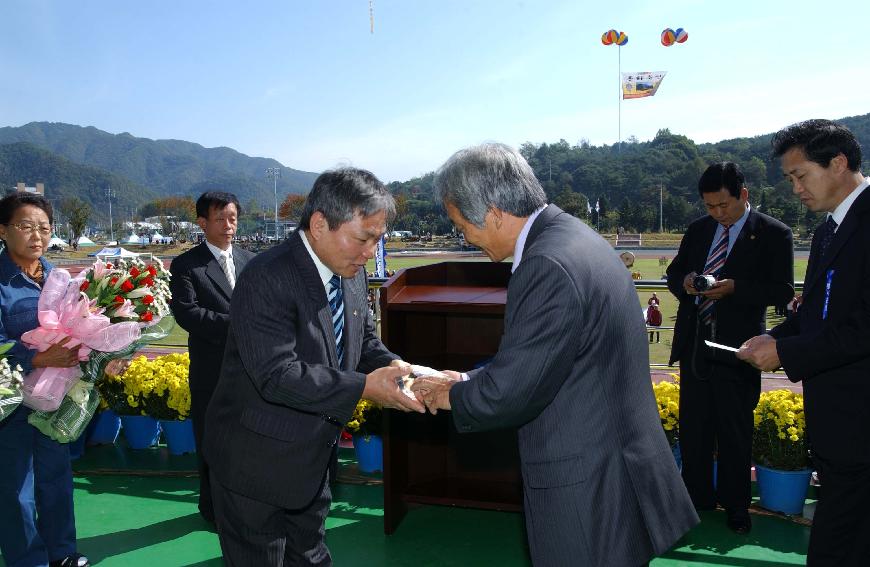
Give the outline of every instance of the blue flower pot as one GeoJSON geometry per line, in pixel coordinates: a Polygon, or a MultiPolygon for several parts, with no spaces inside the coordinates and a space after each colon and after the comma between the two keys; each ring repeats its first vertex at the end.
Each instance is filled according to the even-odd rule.
{"type": "Polygon", "coordinates": [[[359,471],[366,473],[371,473],[383,470],[383,452],[382,437],[375,435],[366,436],[362,435],[353,435],[353,444],[357,457],[359,471]]]}
{"type": "Polygon", "coordinates": [[[803,510],[804,502],[809,486],[812,469],[807,469],[796,471],[782,471],[761,466],[756,464],[756,478],[760,499],[759,504],[766,509],[792,515],[801,514],[803,510]]]}
{"type": "Polygon", "coordinates": [[[163,430],[170,454],[175,455],[181,455],[187,453],[196,453],[196,447],[192,423],[191,419],[179,420],[161,420],[160,424],[163,430]]]}
{"type": "Polygon", "coordinates": [[[87,430],[87,445],[114,444],[118,436],[121,425],[121,421],[118,415],[112,409],[107,409],[97,413],[93,418],[87,430]]]}
{"type": "Polygon", "coordinates": [[[149,416],[129,416],[125,415],[121,417],[124,434],[128,444],[131,449],[145,449],[153,446],[157,444],[160,433],[159,421],[149,416]]]}

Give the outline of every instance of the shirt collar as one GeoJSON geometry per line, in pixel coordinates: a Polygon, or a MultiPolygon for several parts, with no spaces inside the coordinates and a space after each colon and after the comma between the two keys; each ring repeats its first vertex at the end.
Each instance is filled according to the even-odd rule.
{"type": "MultiPolygon", "coordinates": [[[[7,250],[4,247],[0,254],[0,283],[5,284],[9,284],[14,277],[18,276],[25,277],[23,272],[18,265],[14,263],[9,255],[7,250]]],[[[41,256],[39,260],[42,265],[44,277],[47,278],[53,266],[41,256]]]]}
{"type": "Polygon", "coordinates": [[[533,224],[536,219],[540,214],[548,205],[545,204],[530,215],[527,219],[519,235],[515,246],[511,271],[513,273],[518,267],[522,259],[522,255],[528,235],[533,224]]]}
{"type": "Polygon", "coordinates": [[[870,177],[866,177],[862,183],[858,185],[856,189],[851,192],[835,209],[832,213],[829,213],[828,217],[832,217],[838,226],[842,223],[852,204],[856,201],[858,197],[870,184],[870,177]]]}
{"type": "Polygon", "coordinates": [[[209,242],[210,241],[204,240],[207,246],[217,260],[220,261],[221,256],[227,256],[232,260],[232,244],[224,251],[209,242]]]}
{"type": "Polygon", "coordinates": [[[321,280],[324,287],[326,287],[333,275],[333,271],[324,264],[313,250],[308,240],[304,230],[299,230],[302,241],[305,247],[312,259],[316,267],[321,280]]]}

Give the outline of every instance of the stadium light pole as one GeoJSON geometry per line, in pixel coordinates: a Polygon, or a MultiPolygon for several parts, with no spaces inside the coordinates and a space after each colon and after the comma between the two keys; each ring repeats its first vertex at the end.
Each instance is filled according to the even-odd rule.
{"type": "Polygon", "coordinates": [[[110,229],[110,240],[114,241],[113,225],[112,214],[112,198],[116,197],[116,193],[112,190],[110,186],[106,188],[106,196],[108,200],[109,205],[110,229]]]}
{"type": "Polygon", "coordinates": [[[278,239],[278,210],[277,187],[277,180],[281,175],[281,169],[278,167],[270,167],[265,169],[267,178],[272,178],[274,185],[273,185],[275,204],[274,212],[275,234],[276,242],[278,239]]]}
{"type": "Polygon", "coordinates": [[[664,184],[660,183],[660,223],[659,232],[663,234],[663,185],[664,184]]]}

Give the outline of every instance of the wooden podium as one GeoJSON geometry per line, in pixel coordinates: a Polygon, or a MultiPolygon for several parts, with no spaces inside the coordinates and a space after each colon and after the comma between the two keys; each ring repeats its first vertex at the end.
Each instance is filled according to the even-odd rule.
{"type": "MultiPolygon", "coordinates": [[[[385,533],[392,534],[405,515],[409,503],[448,505],[512,511],[521,511],[522,491],[516,429],[462,435],[456,431],[449,412],[439,412],[437,416],[413,414],[390,410],[384,414],[384,506],[385,533]]],[[[407,361],[438,369],[469,370],[491,358],[497,350],[501,339],[510,267],[508,263],[447,262],[400,271],[380,289],[381,335],[386,346],[407,361]]]]}

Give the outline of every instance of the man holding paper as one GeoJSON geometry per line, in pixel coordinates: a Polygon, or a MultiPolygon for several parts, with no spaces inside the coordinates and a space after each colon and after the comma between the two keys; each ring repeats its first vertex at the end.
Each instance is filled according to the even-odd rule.
{"type": "Polygon", "coordinates": [[[680,443],[683,462],[683,478],[697,510],[713,510],[720,503],[726,510],[728,528],[745,535],[752,529],[748,511],[751,498],[751,445],[753,426],[753,412],[760,395],[760,372],[736,358],[734,352],[710,347],[705,340],[735,348],[765,329],[766,306],[784,304],[793,297],[793,259],[791,230],[780,222],[751,208],[743,174],[735,163],[722,162],[711,165],[700,178],[698,188],[709,214],[693,222],[684,235],[677,255],[667,269],[669,289],[679,301],[670,364],[679,361],[681,381],[680,412],[680,443]],[[715,489],[713,481],[714,450],[717,454],[718,481],[715,489]]]}
{"type": "Polygon", "coordinates": [[[815,230],[804,285],[802,303],[797,313],[768,333],[747,341],[736,355],[765,371],[783,366],[790,380],[803,383],[808,438],[821,487],[809,544],[808,565],[866,565],[870,556],[870,521],[866,515],[870,502],[870,424],[867,413],[870,402],[870,190],[870,179],[861,174],[861,147],[853,134],[846,127],[827,120],[809,120],[778,131],[772,141],[774,154],[781,158],[782,171],[803,203],[810,211],[827,213],[825,222],[815,230]]]}

